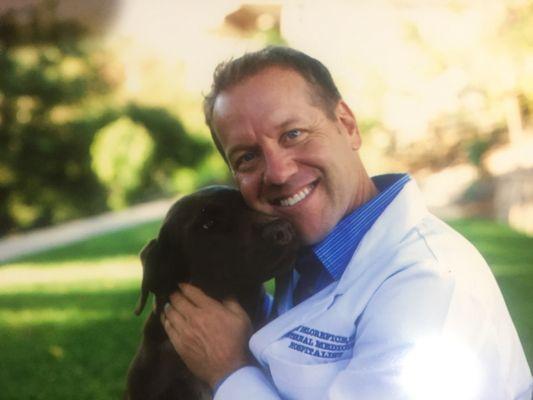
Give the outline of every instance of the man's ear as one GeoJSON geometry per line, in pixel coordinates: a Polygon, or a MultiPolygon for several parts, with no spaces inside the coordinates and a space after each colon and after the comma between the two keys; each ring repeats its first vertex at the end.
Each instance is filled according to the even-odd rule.
{"type": "Polygon", "coordinates": [[[356,119],[352,111],[348,105],[345,101],[341,99],[337,105],[336,110],[336,115],[341,124],[343,128],[348,135],[352,149],[357,151],[361,146],[361,139],[356,119]]]}
{"type": "Polygon", "coordinates": [[[157,239],[152,239],[149,243],[144,246],[140,253],[140,256],[143,268],[143,277],[141,287],[141,293],[138,304],[135,310],[135,315],[140,315],[144,308],[150,292],[154,292],[157,284],[158,276],[160,273],[160,247],[157,239]]]}

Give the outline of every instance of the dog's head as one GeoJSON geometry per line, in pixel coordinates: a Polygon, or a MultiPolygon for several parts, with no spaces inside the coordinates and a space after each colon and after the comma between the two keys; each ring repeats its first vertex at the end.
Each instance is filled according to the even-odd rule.
{"type": "Polygon", "coordinates": [[[286,221],[256,212],[247,207],[239,191],[232,188],[221,186],[212,186],[180,199],[170,208],[157,238],[150,241],[140,253],[143,269],[143,278],[140,301],[136,309],[137,314],[141,313],[150,292],[155,293],[157,301],[164,301],[176,289],[179,282],[189,282],[201,288],[210,296],[221,299],[234,294],[247,287],[254,287],[289,270],[295,259],[298,245],[295,233],[290,224],[286,221]]]}

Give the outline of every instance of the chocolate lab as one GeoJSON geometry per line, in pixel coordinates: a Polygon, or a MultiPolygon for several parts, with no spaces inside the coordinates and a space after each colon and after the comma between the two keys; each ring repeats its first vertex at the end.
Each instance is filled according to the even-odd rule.
{"type": "Polygon", "coordinates": [[[125,399],[134,400],[160,400],[211,399],[211,392],[208,386],[193,376],[173,348],[160,322],[160,315],[171,293],[175,291],[179,282],[189,282],[199,287],[213,298],[221,300],[231,295],[236,298],[248,314],[256,330],[263,323],[265,294],[262,283],[289,270],[296,256],[298,245],[293,228],[285,221],[255,212],[246,206],[240,192],[229,187],[213,186],[182,198],[171,207],[156,239],[151,240],[143,249],[140,255],[143,267],[143,276],[140,300],[135,312],[138,316],[145,306],[150,292],[155,295],[155,305],[144,326],[142,343],[129,369],[125,399]]]}

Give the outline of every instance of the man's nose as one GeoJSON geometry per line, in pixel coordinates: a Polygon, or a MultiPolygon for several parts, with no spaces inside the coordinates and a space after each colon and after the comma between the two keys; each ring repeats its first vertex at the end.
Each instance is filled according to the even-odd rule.
{"type": "Polygon", "coordinates": [[[296,163],[290,154],[283,150],[279,151],[270,151],[264,153],[264,157],[265,167],[263,175],[263,181],[267,184],[280,185],[286,183],[291,176],[296,173],[297,169],[296,163]]]}

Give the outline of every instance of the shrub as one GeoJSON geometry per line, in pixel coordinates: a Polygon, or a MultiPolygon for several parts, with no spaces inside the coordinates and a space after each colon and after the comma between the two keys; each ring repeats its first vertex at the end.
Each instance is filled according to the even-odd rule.
{"type": "Polygon", "coordinates": [[[127,205],[128,194],[139,190],[141,182],[141,174],[148,161],[153,155],[154,144],[149,133],[143,126],[136,124],[126,117],[121,117],[98,131],[91,146],[92,165],[93,169],[100,180],[108,189],[108,205],[113,209],[118,209],[127,205]]]}

